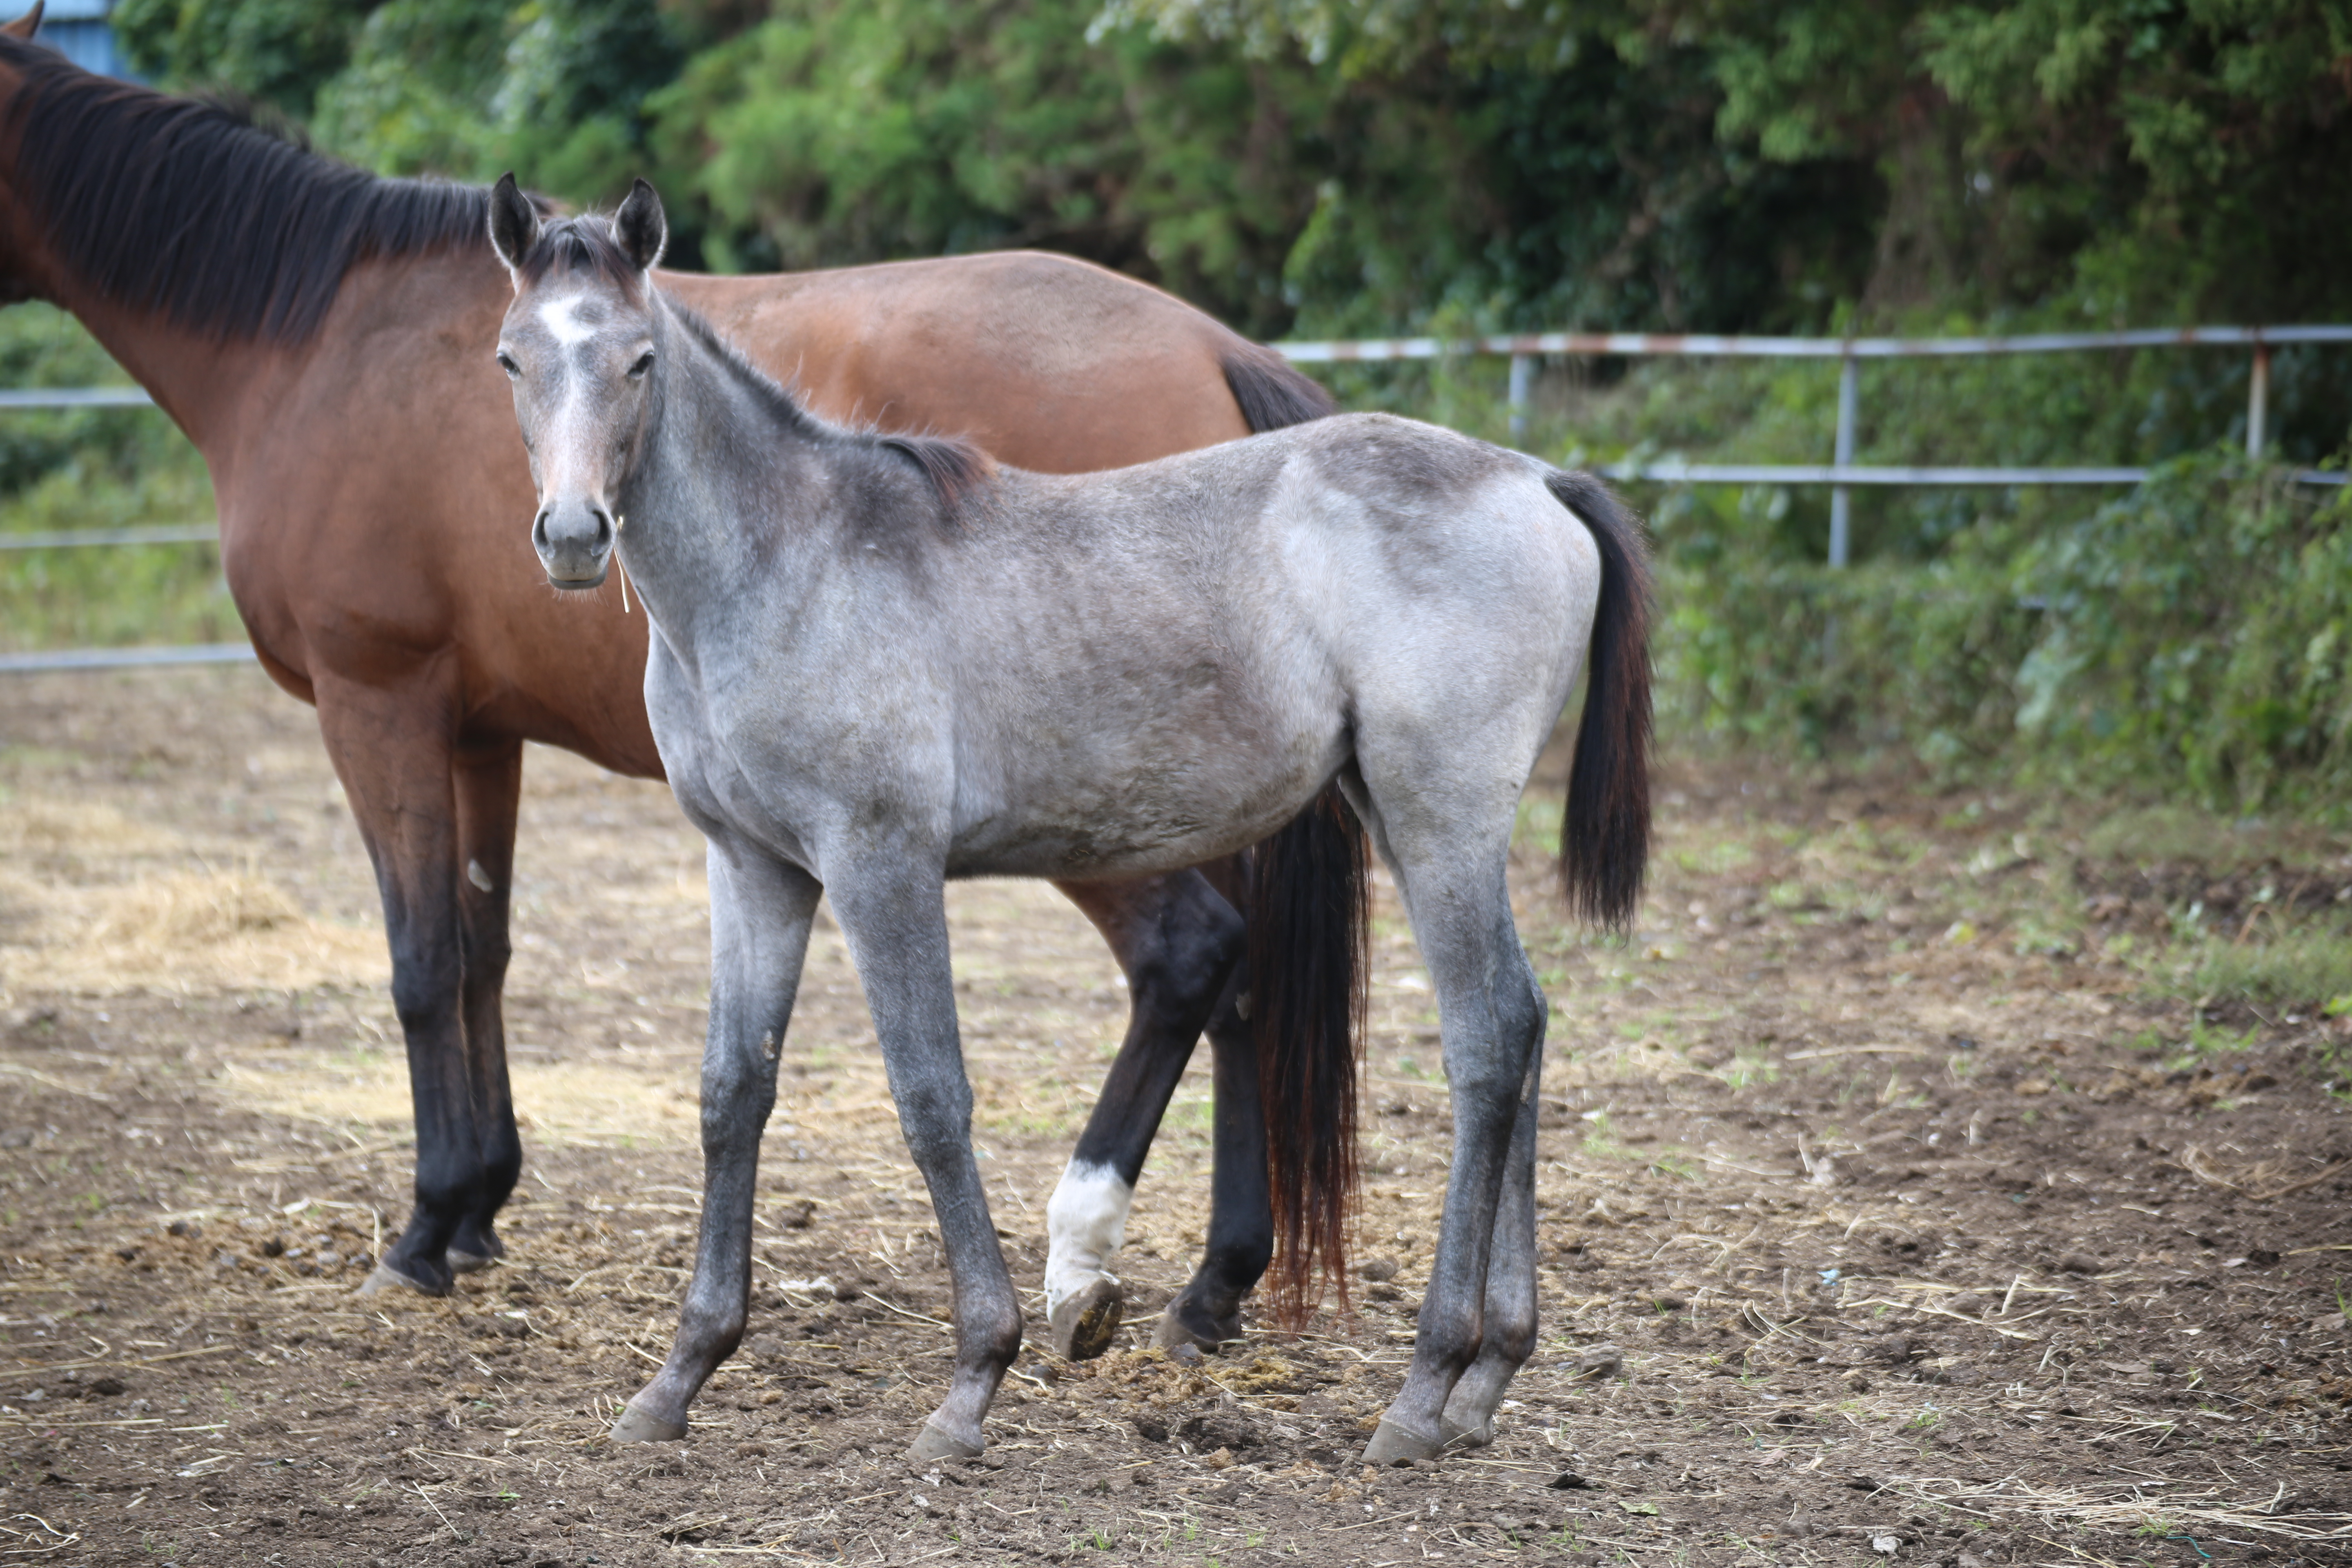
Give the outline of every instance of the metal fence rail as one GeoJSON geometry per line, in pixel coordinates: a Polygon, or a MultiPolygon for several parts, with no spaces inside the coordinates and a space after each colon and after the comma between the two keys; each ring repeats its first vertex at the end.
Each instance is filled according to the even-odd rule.
{"type": "MultiPolygon", "coordinates": [[[[2257,457],[2264,447],[2271,352],[2283,343],[2352,343],[2352,325],[2294,325],[2279,327],[2210,327],[1939,338],[1804,338],[1733,335],[1557,332],[1444,340],[1433,338],[1274,344],[1295,363],[1329,363],[1433,359],[1455,355],[1507,355],[1510,361],[1507,403],[1512,440],[1525,437],[1534,355],[1834,359],[1842,363],[1832,465],[1705,464],[1669,459],[1651,463],[1599,465],[1595,470],[1607,478],[1675,483],[1829,484],[1832,490],[1829,563],[1843,567],[1850,554],[1850,489],[1853,485],[1923,486],[2126,485],[2143,481],[2151,470],[2137,467],[2039,468],[1856,466],[1853,461],[1859,401],[1856,364],[1864,361],[2207,346],[2251,348],[2252,354],[2246,446],[2257,457]]],[[[2352,476],[2324,470],[2301,470],[2296,480],[2312,485],[2343,485],[2352,476]]]]}
{"type": "MultiPolygon", "coordinates": [[[[2234,347],[2252,351],[2246,449],[2258,458],[2267,443],[2267,406],[2271,353],[2280,344],[2352,343],[2352,325],[2294,325],[2276,327],[2210,327],[1938,338],[1808,338],[1735,335],[1577,332],[1277,343],[1271,346],[1294,363],[1315,364],[1423,360],[1468,355],[1508,357],[1508,426],[1513,441],[1524,440],[1537,355],[1833,359],[1841,363],[1832,461],[1825,465],[1709,463],[1673,459],[1601,465],[1595,470],[1612,479],[1679,484],[1798,484],[1832,486],[1830,564],[1843,567],[1850,555],[1850,486],[1981,487],[2137,484],[2152,472],[2145,467],[1929,467],[1854,464],[1859,362],[2189,347],[2234,347]]],[[[0,673],[247,661],[255,656],[245,643],[182,647],[74,649],[0,656],[0,673]]],[[[188,524],[0,535],[0,552],[82,547],[179,544],[216,541],[215,525],[188,524]]],[[[135,387],[0,390],[0,410],[152,406],[149,394],[135,387]]],[[[2294,477],[2306,485],[2344,485],[2352,475],[2302,469],[2294,477]]]]}

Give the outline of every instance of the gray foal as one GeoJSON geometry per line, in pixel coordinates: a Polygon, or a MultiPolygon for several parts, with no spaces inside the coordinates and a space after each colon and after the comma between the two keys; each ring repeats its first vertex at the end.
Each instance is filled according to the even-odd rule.
{"type": "Polygon", "coordinates": [[[531,536],[551,584],[593,586],[617,552],[654,624],[646,693],[664,765],[682,807],[708,837],[714,957],[701,1110],[707,1167],[698,1250],[673,1352],[613,1428],[622,1440],[683,1436],[692,1397],[745,1331],[756,1155],[814,910],[828,894],[864,984],[907,1142],[932,1195],[953,1281],[956,1352],[951,1386],[912,1445],[917,1459],[971,1455],[1024,1327],[972,1152],[942,896],[950,877],[1118,878],[1189,867],[1264,840],[1337,778],[1395,877],[1437,991],[1456,1126],[1441,1233],[1411,1368],[1366,1455],[1374,1462],[1435,1456],[1451,1442],[1479,1442],[1535,1340],[1534,1149],[1546,1003],[1517,938],[1505,879],[1517,797],[1592,651],[1562,854],[1571,895],[1589,916],[1622,922],[1637,900],[1647,836],[1646,569],[1637,535],[1599,484],[1445,430],[1382,416],[1338,416],[1129,469],[1062,478],[1000,468],[959,442],[846,432],[814,418],[650,282],[667,233],[657,197],[640,181],[615,216],[543,222],[508,180],[493,195],[491,236],[517,286],[499,344],[541,500],[531,536]]]}

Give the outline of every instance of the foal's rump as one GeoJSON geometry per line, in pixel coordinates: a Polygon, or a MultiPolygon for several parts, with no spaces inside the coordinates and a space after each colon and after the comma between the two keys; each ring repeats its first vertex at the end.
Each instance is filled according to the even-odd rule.
{"type": "Polygon", "coordinates": [[[1600,561],[1589,532],[1549,492],[1544,465],[1438,429],[1376,416],[1341,416],[1108,475],[1055,477],[1002,472],[983,519],[939,548],[947,567],[920,638],[958,735],[955,867],[961,875],[1123,876],[1173,869],[1245,847],[1291,820],[1371,735],[1430,747],[1428,778],[1454,771],[1444,758],[1473,730],[1513,757],[1512,791],[1523,781],[1573,681],[1590,624],[1600,561]]]}
{"type": "Polygon", "coordinates": [[[1474,773],[1517,793],[1565,703],[1583,661],[1601,580],[1601,554],[1590,526],[1555,494],[1548,464],[1440,428],[1377,415],[1334,419],[1298,432],[1304,449],[1286,471],[1272,521],[1297,611],[1334,656],[1359,752],[1369,743],[1427,750],[1411,764],[1423,781],[1474,773]],[[1472,763],[1460,748],[1474,734],[1503,751],[1472,763]]]}

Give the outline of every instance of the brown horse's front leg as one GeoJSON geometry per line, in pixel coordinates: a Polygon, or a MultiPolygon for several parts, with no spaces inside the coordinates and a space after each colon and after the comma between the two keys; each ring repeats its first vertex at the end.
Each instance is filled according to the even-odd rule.
{"type": "Polygon", "coordinates": [[[362,1290],[404,1286],[436,1295],[451,1289],[447,1245],[483,1187],[481,1151],[459,1007],[462,963],[458,899],[457,816],[452,772],[453,695],[423,679],[379,687],[314,674],[321,731],[375,868],[391,950],[393,998],[406,1044],[417,1140],[414,1211],[401,1237],[378,1262],[362,1290]]]}
{"type": "Polygon", "coordinates": [[[509,897],[522,759],[521,742],[503,738],[491,743],[462,745],[455,757],[454,778],[462,875],[457,886],[461,942],[461,1015],[475,1126],[479,1142],[481,1183],[449,1243],[446,1256],[453,1271],[465,1272],[487,1267],[506,1253],[494,1227],[494,1218],[519,1180],[523,1159],[508,1073],[501,994],[510,954],[509,897]]]}

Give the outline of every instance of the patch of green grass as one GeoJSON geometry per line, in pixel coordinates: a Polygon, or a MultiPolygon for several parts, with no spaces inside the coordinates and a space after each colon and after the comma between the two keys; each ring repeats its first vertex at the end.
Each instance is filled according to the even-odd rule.
{"type": "Polygon", "coordinates": [[[1727,837],[1699,837],[1696,841],[1678,845],[1671,850],[1672,859],[1682,868],[1694,874],[1713,877],[1725,876],[1746,869],[1756,859],[1756,849],[1747,841],[1727,837]]]}
{"type": "Polygon", "coordinates": [[[1727,1086],[1735,1090],[1743,1089],[1759,1081],[1769,1083],[1776,1082],[1780,1074],[1780,1065],[1769,1058],[1761,1045],[1736,1049],[1732,1060],[1715,1074],[1727,1086]]]}
{"type": "Polygon", "coordinates": [[[2198,943],[2186,968],[2187,987],[2200,998],[2237,1000],[2284,1006],[2352,1005],[2352,931],[2336,921],[2299,922],[2263,940],[2228,941],[2210,937],[2198,943]]]}
{"type": "Polygon", "coordinates": [[[1588,1130],[1582,1141],[1582,1151],[1588,1157],[1600,1160],[1624,1160],[1633,1157],[1630,1149],[1614,1136],[1607,1111],[1596,1111],[1588,1116],[1588,1130]]]}

